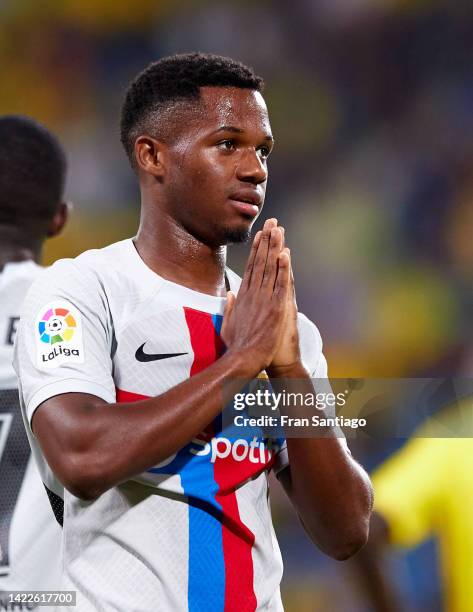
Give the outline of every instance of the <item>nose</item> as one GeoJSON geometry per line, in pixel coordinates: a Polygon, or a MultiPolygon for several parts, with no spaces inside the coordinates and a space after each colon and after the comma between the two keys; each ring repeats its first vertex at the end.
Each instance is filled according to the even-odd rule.
{"type": "Polygon", "coordinates": [[[237,178],[242,181],[254,184],[259,184],[264,182],[267,180],[268,172],[265,162],[259,157],[258,152],[254,149],[247,149],[242,155],[239,161],[236,171],[237,178]]]}

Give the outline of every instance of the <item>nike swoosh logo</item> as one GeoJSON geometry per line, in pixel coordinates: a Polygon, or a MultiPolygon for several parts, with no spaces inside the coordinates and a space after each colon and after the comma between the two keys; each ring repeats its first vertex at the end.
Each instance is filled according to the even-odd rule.
{"type": "Polygon", "coordinates": [[[144,343],[136,350],[135,357],[139,362],[148,362],[166,359],[189,354],[187,352],[181,353],[175,353],[153,354],[146,354],[143,350],[145,343],[144,343]]]}

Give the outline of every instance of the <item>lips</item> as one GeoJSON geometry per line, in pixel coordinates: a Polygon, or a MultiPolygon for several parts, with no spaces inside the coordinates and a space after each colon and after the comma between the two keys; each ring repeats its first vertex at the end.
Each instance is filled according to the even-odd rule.
{"type": "Polygon", "coordinates": [[[229,198],[233,206],[240,212],[245,215],[254,217],[257,215],[262,204],[262,196],[254,190],[246,189],[242,189],[232,194],[229,198]]]}

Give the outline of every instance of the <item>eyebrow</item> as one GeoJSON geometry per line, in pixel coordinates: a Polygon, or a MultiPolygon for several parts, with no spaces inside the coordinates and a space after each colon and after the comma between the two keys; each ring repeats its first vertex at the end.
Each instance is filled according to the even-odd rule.
{"type": "MultiPolygon", "coordinates": [[[[245,130],[238,128],[234,126],[222,126],[215,131],[215,133],[224,132],[229,132],[234,133],[241,134],[245,132],[245,130]]],[[[270,142],[274,142],[274,139],[272,135],[266,135],[263,139],[270,142]]]]}

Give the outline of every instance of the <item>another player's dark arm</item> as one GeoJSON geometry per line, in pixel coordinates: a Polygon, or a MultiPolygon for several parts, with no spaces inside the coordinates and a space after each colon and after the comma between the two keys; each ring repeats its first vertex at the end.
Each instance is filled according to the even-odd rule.
{"type": "MultiPolygon", "coordinates": [[[[368,476],[361,466],[346,451],[341,442],[329,428],[321,438],[287,438],[287,444],[290,466],[280,472],[279,479],[297,511],[308,534],[321,550],[335,559],[344,560],[356,553],[367,542],[373,498],[372,487],[368,476]]],[[[313,392],[312,382],[306,369],[301,364],[288,369],[281,369],[278,374],[286,380],[282,383],[287,390],[297,392],[313,392]]],[[[271,373],[273,386],[278,387],[277,370],[273,369],[271,373]]]]}
{"type": "Polygon", "coordinates": [[[371,518],[369,538],[366,545],[354,559],[350,561],[355,572],[366,600],[375,612],[396,612],[402,608],[400,596],[386,569],[385,559],[389,536],[389,527],[382,515],[374,511],[371,518]]]}
{"type": "Polygon", "coordinates": [[[223,390],[237,392],[245,383],[236,381],[254,377],[271,362],[282,327],[289,280],[289,260],[286,252],[281,253],[282,236],[280,230],[267,223],[262,233],[256,236],[237,300],[229,297],[227,310],[232,312],[232,324],[228,330],[226,311],[222,331],[228,350],[219,360],[203,371],[159,396],[134,403],[109,404],[94,396],[77,393],[62,394],[51,398],[38,407],[33,417],[32,426],[50,466],[67,489],[80,498],[93,499],[112,487],[146,470],[167,458],[187,444],[207,426],[221,410],[224,404],[223,390]]]}

